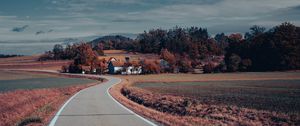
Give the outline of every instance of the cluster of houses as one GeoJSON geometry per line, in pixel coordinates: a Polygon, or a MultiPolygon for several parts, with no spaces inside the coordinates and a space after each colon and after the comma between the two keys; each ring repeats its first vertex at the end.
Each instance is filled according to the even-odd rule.
{"type": "Polygon", "coordinates": [[[141,74],[142,72],[142,66],[138,64],[131,64],[133,63],[127,64],[131,61],[129,61],[129,57],[127,57],[125,58],[125,62],[123,62],[112,57],[108,61],[108,73],[111,74],[119,74],[126,75],[137,74],[141,74]]]}
{"type": "MultiPolygon", "coordinates": [[[[137,64],[130,63],[129,59],[130,59],[129,57],[125,57],[125,62],[119,59],[113,58],[115,57],[110,57],[106,63],[104,64],[107,64],[103,72],[103,73],[114,74],[130,75],[135,74],[135,75],[142,74],[142,66],[136,63],[137,64]]],[[[82,74],[89,73],[97,73],[97,69],[95,68],[91,68],[91,66],[82,66],[82,74]]]]}
{"type": "MultiPolygon", "coordinates": [[[[105,65],[104,69],[99,73],[115,74],[130,75],[137,75],[141,74],[147,71],[143,71],[143,68],[141,64],[139,64],[139,61],[130,61],[130,59],[129,57],[125,57],[125,60],[118,59],[114,57],[111,57],[104,63],[105,65]]],[[[224,56],[214,56],[209,59],[204,60],[200,62],[200,64],[193,68],[192,73],[199,74],[204,72],[203,69],[203,67],[207,64],[211,63],[215,66],[217,66],[224,60],[224,56]]],[[[97,74],[99,70],[100,69],[93,68],[90,66],[82,66],[82,74],[91,73],[97,74]]],[[[169,63],[166,60],[160,59],[156,61],[160,63],[159,64],[161,69],[169,69],[170,67],[169,63]]],[[[178,68],[173,68],[175,69],[171,72],[173,73],[177,73],[179,72],[178,68]]]]}

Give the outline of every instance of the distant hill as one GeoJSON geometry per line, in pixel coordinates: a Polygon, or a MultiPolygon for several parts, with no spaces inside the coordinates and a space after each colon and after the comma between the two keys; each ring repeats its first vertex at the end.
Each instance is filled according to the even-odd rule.
{"type": "Polygon", "coordinates": [[[138,35],[139,34],[129,33],[112,33],[108,35],[113,36],[114,36],[118,35],[126,37],[133,39],[136,39],[138,35]]]}
{"type": "Polygon", "coordinates": [[[100,37],[96,39],[95,39],[90,42],[93,47],[97,45],[101,42],[102,43],[105,45],[105,49],[119,49],[123,47],[125,45],[129,43],[132,43],[133,41],[133,39],[126,37],[125,37],[121,35],[109,35],[107,36],[100,37]],[[112,45],[109,44],[110,41],[112,45]]]}
{"type": "Polygon", "coordinates": [[[95,42],[106,41],[104,42],[109,41],[132,41],[132,39],[130,38],[119,35],[110,35],[106,36],[100,37],[91,41],[91,42],[95,42]]]}

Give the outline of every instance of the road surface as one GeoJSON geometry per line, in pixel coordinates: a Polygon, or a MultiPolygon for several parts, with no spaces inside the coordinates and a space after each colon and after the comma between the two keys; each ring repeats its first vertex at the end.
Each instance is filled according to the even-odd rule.
{"type": "MultiPolygon", "coordinates": [[[[109,94],[109,90],[112,86],[121,82],[121,79],[114,77],[108,76],[90,75],[74,74],[70,74],[77,76],[84,76],[104,78],[109,81],[87,88],[82,90],[74,95],[67,101],[64,104],[59,110],[50,122],[49,126],[156,126],[156,124],[136,114],[122,105],[118,102],[109,94]]],[[[57,71],[49,70],[24,69],[23,69],[8,69],[6,70],[31,71],[43,72],[54,73],[58,73],[57,71]]]]}
{"type": "Polygon", "coordinates": [[[61,108],[54,117],[48,126],[150,126],[155,124],[144,118],[136,114],[120,104],[109,94],[108,90],[112,85],[120,83],[121,79],[113,77],[106,76],[88,75],[82,75],[85,76],[95,76],[108,79],[108,81],[98,85],[90,87],[79,92],[70,98],[61,108]]]}
{"type": "MultiPolygon", "coordinates": [[[[102,84],[99,84],[95,86],[90,87],[79,92],[69,99],[62,107],[57,113],[48,126],[150,126],[155,124],[129,110],[116,101],[109,93],[108,91],[111,86],[115,84],[118,84],[121,80],[118,78],[106,76],[101,76],[102,78],[106,78],[108,81],[102,84]]],[[[95,75],[83,75],[86,76],[97,76],[95,75]]]]}

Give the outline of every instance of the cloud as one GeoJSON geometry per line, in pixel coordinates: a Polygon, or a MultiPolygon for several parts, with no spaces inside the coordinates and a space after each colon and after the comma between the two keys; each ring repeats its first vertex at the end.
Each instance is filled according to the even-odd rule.
{"type": "Polygon", "coordinates": [[[42,31],[38,31],[37,30],[36,35],[44,34],[46,32],[42,31]]]}
{"type": "Polygon", "coordinates": [[[28,29],[29,25],[25,25],[21,27],[16,27],[11,30],[14,32],[23,32],[27,27],[28,29]]]}
{"type": "Polygon", "coordinates": [[[97,34],[124,33],[136,33],[155,28],[169,29],[175,26],[189,27],[191,26],[206,27],[211,34],[222,32],[243,32],[247,31],[249,27],[256,24],[259,25],[271,27],[286,21],[296,24],[300,24],[300,10],[300,0],[211,0],[87,0],[41,0],[41,2],[27,2],[22,6],[29,8],[24,15],[23,11],[11,7],[3,1],[0,8],[8,8],[1,10],[0,17],[0,38],[5,39],[23,39],[26,37],[29,39],[38,39],[64,37],[91,35],[97,34]],[[15,32],[27,31],[18,34],[18,37],[11,33],[12,29],[16,24],[21,25],[28,25],[30,28],[25,27],[22,31],[22,27],[17,27],[15,32]],[[38,11],[34,8],[30,9],[33,4],[38,6],[38,11]],[[24,17],[26,15],[31,18],[24,17]],[[7,15],[9,14],[16,14],[14,15],[7,15]],[[51,29],[55,31],[54,33],[51,29]]]}
{"type": "Polygon", "coordinates": [[[42,30],[36,32],[36,35],[44,34],[53,32],[55,30],[51,29],[47,31],[46,32],[42,30]]]}

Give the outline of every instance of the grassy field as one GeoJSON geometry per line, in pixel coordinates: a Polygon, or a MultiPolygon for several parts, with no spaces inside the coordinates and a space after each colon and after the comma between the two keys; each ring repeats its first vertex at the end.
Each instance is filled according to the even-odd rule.
{"type": "Polygon", "coordinates": [[[157,93],[188,97],[195,98],[203,103],[209,104],[220,105],[234,105],[240,107],[250,108],[254,109],[276,111],[290,113],[300,113],[300,80],[238,80],[236,81],[215,81],[193,82],[187,82],[165,83],[140,83],[135,85],[135,86],[157,93]]]}
{"type": "Polygon", "coordinates": [[[90,83],[95,82],[94,80],[78,78],[68,78],[60,77],[52,75],[42,74],[35,74],[23,72],[2,71],[1,72],[0,70],[0,75],[4,75],[1,77],[0,78],[0,92],[11,91],[19,89],[30,89],[49,88],[53,88],[70,86],[74,85],[90,83]]]}

